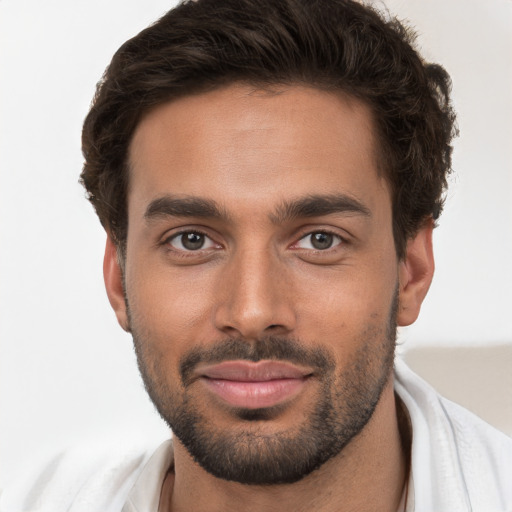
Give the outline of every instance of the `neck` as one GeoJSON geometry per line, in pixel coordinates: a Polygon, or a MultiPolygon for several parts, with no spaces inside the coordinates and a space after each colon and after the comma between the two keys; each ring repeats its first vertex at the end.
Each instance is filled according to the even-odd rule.
{"type": "Polygon", "coordinates": [[[409,448],[406,434],[401,437],[392,380],[390,379],[370,420],[361,433],[357,436],[338,454],[320,468],[296,483],[264,486],[245,485],[219,479],[209,474],[194,462],[179,440],[175,440],[175,472],[168,475],[162,493],[160,510],[168,512],[212,512],[223,511],[266,512],[283,509],[283,503],[287,510],[329,512],[357,511],[362,512],[396,512],[406,480],[409,448]]]}

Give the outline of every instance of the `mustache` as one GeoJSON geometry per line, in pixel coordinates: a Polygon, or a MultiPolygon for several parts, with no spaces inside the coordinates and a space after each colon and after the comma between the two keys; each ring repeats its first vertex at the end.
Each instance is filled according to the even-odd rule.
{"type": "Polygon", "coordinates": [[[230,360],[245,360],[253,362],[264,360],[284,361],[310,367],[320,373],[327,373],[332,372],[335,366],[334,358],[324,347],[305,347],[303,343],[296,339],[286,338],[275,336],[270,336],[261,339],[249,341],[241,338],[233,338],[227,339],[207,348],[198,347],[191,350],[181,358],[179,367],[180,375],[183,385],[186,386],[194,380],[194,371],[199,364],[216,364],[230,360]]]}

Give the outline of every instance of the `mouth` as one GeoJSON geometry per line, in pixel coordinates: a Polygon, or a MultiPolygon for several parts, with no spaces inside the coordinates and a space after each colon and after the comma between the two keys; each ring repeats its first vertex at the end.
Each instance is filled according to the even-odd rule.
{"type": "Polygon", "coordinates": [[[292,399],[301,392],[309,379],[313,375],[312,371],[286,362],[276,361],[261,361],[257,362],[243,361],[227,361],[219,364],[204,366],[198,369],[197,373],[201,382],[206,386],[209,391],[231,406],[248,409],[255,409],[271,407],[292,399]]]}

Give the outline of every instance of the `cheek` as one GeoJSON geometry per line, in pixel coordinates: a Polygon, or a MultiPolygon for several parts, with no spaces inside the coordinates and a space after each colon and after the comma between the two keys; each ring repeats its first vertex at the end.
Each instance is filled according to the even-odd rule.
{"type": "Polygon", "coordinates": [[[298,300],[298,313],[301,336],[305,336],[318,342],[329,343],[335,348],[339,348],[340,344],[348,348],[361,343],[361,339],[379,332],[386,336],[396,289],[396,269],[390,264],[387,269],[381,264],[377,269],[369,264],[364,270],[346,267],[314,279],[297,280],[296,296],[302,298],[298,300]]]}
{"type": "Polygon", "coordinates": [[[213,287],[208,283],[205,274],[199,277],[192,272],[172,272],[168,269],[161,269],[153,272],[151,268],[138,266],[133,267],[145,269],[140,275],[132,273],[127,281],[127,294],[131,318],[132,328],[137,329],[143,338],[149,341],[164,357],[180,356],[182,348],[193,344],[206,336],[205,327],[209,320],[211,313],[212,294],[208,291],[213,287]],[[168,347],[172,344],[173,350],[169,352],[168,347]]]}

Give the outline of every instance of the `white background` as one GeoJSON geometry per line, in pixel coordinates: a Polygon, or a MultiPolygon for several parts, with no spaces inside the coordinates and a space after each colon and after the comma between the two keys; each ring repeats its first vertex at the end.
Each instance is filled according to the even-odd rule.
{"type": "MultiPolygon", "coordinates": [[[[165,437],[165,429],[146,397],[135,366],[130,337],[119,329],[104,293],[101,269],[105,236],[77,181],[81,169],[80,130],[98,79],[118,46],[172,6],[173,2],[158,0],[0,0],[0,351],[0,489],[20,466],[19,459],[29,459],[35,452],[119,429],[143,432],[146,436],[165,437]]],[[[454,154],[454,172],[445,212],[435,235],[437,273],[419,321],[401,334],[401,341],[412,347],[424,344],[470,346],[512,342],[512,37],[512,0],[395,0],[386,2],[392,12],[411,21],[419,33],[419,44],[426,59],[442,63],[453,77],[455,106],[459,113],[460,136],[454,154]]]]}

